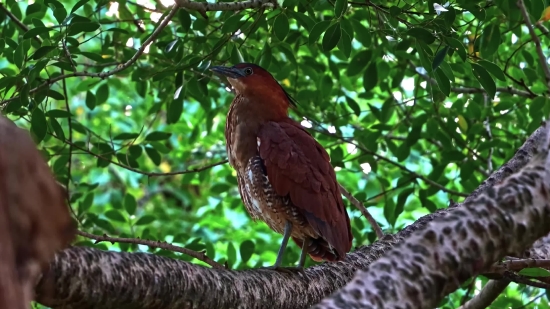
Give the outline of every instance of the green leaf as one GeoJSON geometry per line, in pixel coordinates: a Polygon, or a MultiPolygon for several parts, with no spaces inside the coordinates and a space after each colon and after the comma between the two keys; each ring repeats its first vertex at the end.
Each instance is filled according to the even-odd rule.
{"type": "Polygon", "coordinates": [[[36,143],[40,143],[45,137],[47,133],[47,121],[44,112],[39,108],[37,107],[33,110],[32,114],[31,123],[31,129],[34,134],[36,138],[36,143]]]}
{"type": "Polygon", "coordinates": [[[43,46],[36,50],[36,51],[30,59],[37,60],[45,56],[50,52],[53,50],[57,49],[57,47],[55,46],[43,46]]]}
{"type": "Polygon", "coordinates": [[[94,198],[94,194],[93,192],[89,192],[85,197],[79,204],[79,212],[82,213],[83,213],[90,209],[93,204],[94,198]]]}
{"type": "Polygon", "coordinates": [[[3,52],[5,47],[5,40],[2,38],[0,38],[0,56],[3,52]]]}
{"type": "Polygon", "coordinates": [[[434,70],[438,68],[440,66],[444,59],[447,54],[449,48],[450,47],[446,46],[445,47],[438,51],[435,56],[432,65],[432,69],[434,70]]]}
{"type": "Polygon", "coordinates": [[[352,110],[357,117],[359,117],[361,113],[361,110],[357,102],[351,98],[346,96],[346,101],[348,105],[352,110]]]}
{"type": "Polygon", "coordinates": [[[56,136],[57,137],[62,140],[65,140],[64,132],[58,121],[53,117],[48,117],[49,123],[53,130],[56,136]]]}
{"type": "Polygon", "coordinates": [[[352,41],[349,35],[344,31],[342,31],[342,35],[340,41],[338,42],[338,46],[339,50],[343,53],[346,59],[350,57],[352,50],[352,41]]]}
{"type": "Polygon", "coordinates": [[[334,13],[336,18],[338,18],[342,16],[346,11],[347,10],[348,2],[347,0],[336,0],[334,6],[334,13]]]}
{"type": "Polygon", "coordinates": [[[402,212],[403,212],[405,204],[409,196],[411,196],[415,193],[413,188],[407,188],[409,189],[404,189],[398,196],[396,205],[394,211],[394,218],[397,219],[402,212]]]}
{"type": "Polygon", "coordinates": [[[234,246],[231,242],[229,242],[227,248],[227,261],[230,267],[235,264],[237,258],[237,254],[236,250],[234,246]]]}
{"type": "Polygon", "coordinates": [[[44,27],[35,27],[37,28],[29,29],[23,36],[24,39],[31,39],[42,33],[46,33],[51,30],[51,29],[44,27]]]}
{"type": "Polygon", "coordinates": [[[245,22],[241,22],[243,15],[244,14],[238,13],[234,15],[225,20],[223,23],[222,30],[221,28],[222,33],[233,33],[237,31],[242,25],[245,22]]]}
{"type": "Polygon", "coordinates": [[[397,6],[392,6],[391,8],[390,6],[389,13],[390,11],[390,16],[395,17],[396,17],[401,14],[402,10],[397,6]]]}
{"type": "Polygon", "coordinates": [[[59,24],[62,24],[65,19],[67,16],[67,11],[62,7],[57,7],[53,12],[53,14],[55,18],[59,24]]]}
{"type": "Polygon", "coordinates": [[[491,62],[484,60],[479,60],[481,61],[476,62],[488,71],[488,72],[496,78],[502,81],[506,81],[506,78],[503,71],[495,64],[491,62]]]}
{"type": "Polygon", "coordinates": [[[100,28],[100,24],[96,22],[77,22],[75,23],[71,23],[69,27],[69,29],[67,33],[70,37],[71,36],[79,34],[83,32],[93,32],[100,28]]]}
{"type": "Polygon", "coordinates": [[[129,215],[134,215],[137,207],[137,203],[135,198],[132,194],[128,193],[124,196],[123,204],[126,211],[129,215]]]}
{"type": "Polygon", "coordinates": [[[544,107],[546,106],[547,102],[547,98],[540,96],[535,98],[534,98],[529,105],[529,116],[534,119],[540,119],[540,114],[541,116],[544,107]]]}
{"type": "Polygon", "coordinates": [[[109,86],[107,83],[103,83],[97,90],[95,96],[95,102],[96,106],[102,104],[106,102],[109,97],[109,86]]]}
{"type": "Polygon", "coordinates": [[[437,82],[438,86],[442,93],[449,97],[450,94],[450,89],[451,89],[449,80],[445,74],[442,70],[436,70],[435,73],[435,78],[437,82]]]}
{"type": "Polygon", "coordinates": [[[46,114],[48,117],[61,118],[68,118],[71,116],[69,112],[65,110],[55,109],[54,109],[47,111],[46,114]]]}
{"type": "Polygon", "coordinates": [[[47,96],[52,98],[56,100],[65,100],[65,97],[60,93],[54,90],[50,89],[49,88],[46,94],[47,96]]]}
{"type": "Polygon", "coordinates": [[[248,262],[252,255],[253,255],[255,248],[255,243],[250,240],[246,240],[241,243],[240,248],[241,249],[239,249],[242,262],[244,263],[248,262]]]}
{"type": "Polygon", "coordinates": [[[135,139],[140,135],[137,133],[121,133],[112,138],[114,139],[112,140],[131,140],[135,139]]]}
{"type": "Polygon", "coordinates": [[[499,23],[493,23],[493,24],[485,27],[482,32],[480,39],[480,52],[482,57],[485,58],[492,56],[498,49],[498,48],[501,43],[500,32],[499,27],[499,23]]]}
{"type": "Polygon", "coordinates": [[[159,166],[161,162],[161,156],[157,150],[151,147],[145,147],[145,150],[148,156],[153,162],[156,166],[159,166]]]}
{"type": "Polygon", "coordinates": [[[449,45],[453,50],[457,52],[461,59],[465,62],[467,58],[467,54],[465,46],[458,40],[454,38],[448,37],[445,38],[445,39],[449,45]]]}
{"type": "Polygon", "coordinates": [[[374,89],[378,82],[378,75],[376,61],[372,61],[368,66],[363,77],[363,83],[364,89],[367,93],[368,92],[373,89],[374,89]]]}
{"type": "Polygon", "coordinates": [[[351,60],[347,68],[347,74],[349,77],[354,76],[362,72],[367,66],[369,62],[372,58],[372,54],[373,54],[371,50],[366,49],[361,51],[354,56],[351,60]]]}
{"type": "Polygon", "coordinates": [[[192,22],[189,12],[183,9],[179,9],[177,15],[178,15],[178,19],[180,22],[181,28],[182,26],[183,33],[187,33],[189,30],[191,26],[192,22]]]}
{"type": "Polygon", "coordinates": [[[120,222],[126,222],[126,218],[117,210],[115,209],[111,209],[107,211],[106,210],[105,215],[106,217],[112,220],[120,222]]]}
{"type": "Polygon", "coordinates": [[[91,110],[93,110],[96,106],[96,98],[94,94],[90,91],[87,91],[86,96],[86,98],[85,103],[87,107],[91,110]]]}
{"type": "Polygon", "coordinates": [[[156,220],[154,216],[150,215],[145,215],[139,219],[134,225],[138,226],[142,225],[146,225],[151,223],[155,221],[156,220]]]}
{"type": "Polygon", "coordinates": [[[72,14],[81,7],[88,2],[90,1],[88,0],[81,0],[79,1],[75,4],[71,10],[71,14],[72,14]]]}
{"type": "Polygon", "coordinates": [[[550,271],[547,270],[542,268],[524,268],[518,272],[519,275],[531,277],[550,277],[550,271]]]}
{"type": "Polygon", "coordinates": [[[25,57],[24,46],[23,42],[21,42],[14,51],[13,56],[13,60],[15,65],[20,69],[22,68],[25,57]]]}
{"type": "Polygon", "coordinates": [[[332,21],[327,20],[316,23],[311,30],[309,34],[309,38],[308,40],[309,44],[315,44],[323,33],[329,26],[331,22],[332,21]]]}
{"type": "Polygon", "coordinates": [[[273,25],[273,30],[276,37],[281,41],[283,41],[288,34],[290,29],[289,24],[288,18],[284,13],[280,13],[276,18],[273,25]]]}
{"type": "Polygon", "coordinates": [[[147,141],[156,141],[165,140],[169,138],[172,134],[171,133],[156,131],[155,131],[148,134],[145,139],[147,141]]]}
{"type": "Polygon", "coordinates": [[[487,92],[488,94],[490,99],[493,99],[496,92],[496,85],[493,79],[489,73],[481,66],[477,64],[472,63],[471,66],[472,66],[472,70],[474,75],[481,85],[487,92]]]}
{"type": "Polygon", "coordinates": [[[328,28],[323,36],[322,42],[322,46],[324,51],[329,51],[336,47],[340,39],[342,34],[341,31],[341,27],[339,22],[338,22],[328,28]]]}
{"type": "Polygon", "coordinates": [[[409,35],[415,38],[423,41],[427,44],[430,44],[434,42],[436,38],[431,32],[423,28],[412,28],[406,32],[409,35]]]}

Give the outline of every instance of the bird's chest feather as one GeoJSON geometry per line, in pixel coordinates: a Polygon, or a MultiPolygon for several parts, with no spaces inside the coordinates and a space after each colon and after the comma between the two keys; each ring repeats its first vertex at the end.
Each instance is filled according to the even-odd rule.
{"type": "Polygon", "coordinates": [[[284,197],[280,196],[275,192],[270,183],[261,159],[259,156],[253,156],[248,162],[245,168],[239,174],[238,180],[242,198],[247,210],[254,219],[259,219],[265,222],[275,231],[282,234],[287,221],[290,220],[294,227],[292,235],[300,237],[300,233],[310,234],[314,232],[303,228],[306,222],[304,217],[297,211],[296,207],[292,205],[288,196],[284,197]]]}

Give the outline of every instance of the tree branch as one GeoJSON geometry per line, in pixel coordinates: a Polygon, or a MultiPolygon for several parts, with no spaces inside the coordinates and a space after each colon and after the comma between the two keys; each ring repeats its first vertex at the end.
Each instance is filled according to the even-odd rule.
{"type": "Polygon", "coordinates": [[[541,43],[539,38],[536,34],[533,27],[528,14],[523,0],[518,0],[517,5],[521,12],[526,25],[529,31],[531,37],[535,45],[539,60],[541,66],[545,74],[547,87],[550,91],[550,68],[547,62],[547,58],[544,54],[542,50],[541,43]]]}
{"type": "MultiPolygon", "coordinates": [[[[448,294],[457,289],[462,282],[480,273],[505,256],[521,253],[530,246],[539,238],[550,233],[550,145],[549,122],[546,127],[543,145],[538,149],[539,153],[519,172],[507,178],[500,184],[488,189],[459,208],[451,208],[447,214],[435,219],[424,228],[413,233],[406,241],[398,244],[381,258],[370,264],[367,271],[358,271],[353,280],[342,289],[312,308],[433,308],[448,294]]],[[[534,281],[529,283],[534,286],[545,285],[534,281]]],[[[521,279],[511,274],[515,281],[521,279]]]]}
{"type": "Polygon", "coordinates": [[[238,2],[219,2],[215,3],[203,2],[197,2],[186,0],[176,0],[176,2],[180,7],[201,12],[214,11],[240,11],[253,8],[259,8],[268,5],[275,7],[277,6],[277,2],[274,0],[253,0],[238,2]]]}
{"type": "Polygon", "coordinates": [[[491,303],[506,289],[510,282],[509,280],[506,280],[490,280],[477,295],[468,301],[463,305],[456,309],[483,309],[488,308],[491,303]]]}
{"type": "MultiPolygon", "coordinates": [[[[335,263],[325,263],[305,269],[304,273],[289,274],[257,269],[239,271],[211,269],[186,262],[144,253],[109,252],[90,248],[74,247],[60,252],[37,287],[37,301],[53,308],[119,308],[123,306],[138,308],[172,308],[193,307],[222,309],[226,308],[308,308],[347,283],[358,269],[368,269],[372,263],[398,243],[402,242],[415,232],[420,230],[436,218],[448,219],[452,213],[460,212],[464,206],[459,204],[448,209],[442,209],[423,217],[394,235],[388,235],[369,246],[363,246],[348,255],[344,261],[335,263]],[[46,293],[49,288],[52,292],[46,293]]],[[[547,128],[541,128],[533,133],[512,159],[482,184],[484,190],[493,185],[501,182],[510,170],[519,169],[526,164],[533,153],[531,150],[546,136],[547,128]]],[[[540,229],[550,225],[534,224],[540,229]]],[[[433,266],[438,264],[426,264],[433,266]]]]}
{"type": "Polygon", "coordinates": [[[365,206],[340,184],[339,185],[340,191],[350,202],[352,204],[358,209],[360,210],[367,220],[375,232],[378,238],[378,239],[382,239],[385,235],[381,228],[376,221],[368,211],[365,206]]]}

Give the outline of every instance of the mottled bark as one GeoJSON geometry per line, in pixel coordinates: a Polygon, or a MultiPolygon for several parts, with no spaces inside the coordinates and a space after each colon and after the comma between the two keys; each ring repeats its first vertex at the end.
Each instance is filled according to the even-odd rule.
{"type": "MultiPolygon", "coordinates": [[[[443,221],[461,217],[454,211],[461,212],[464,205],[461,203],[449,209],[443,209],[421,218],[395,235],[386,237],[369,246],[362,246],[348,256],[345,261],[332,264],[327,263],[306,269],[304,274],[284,274],[263,270],[250,270],[238,271],[211,269],[164,257],[141,253],[107,252],[89,248],[70,248],[59,254],[37,289],[39,303],[55,308],[168,308],[298,308],[308,308],[350,281],[357,270],[364,270],[382,255],[386,254],[398,243],[423,228],[434,219],[439,218],[443,221]],[[41,291],[47,288],[56,291],[46,296],[41,291]]],[[[520,170],[529,160],[545,135],[546,129],[539,129],[533,133],[512,159],[482,184],[482,187],[474,192],[478,197],[483,190],[503,181],[505,177],[520,170]]],[[[489,263],[489,260],[478,260],[471,268],[479,272],[489,263]]],[[[482,212],[485,206],[481,204],[482,209],[478,210],[468,207],[470,212],[482,212]]],[[[494,219],[501,223],[507,221],[497,215],[494,219]]],[[[510,237],[504,240],[506,244],[513,241],[510,237]]],[[[436,268],[438,264],[433,263],[426,265],[436,268]]],[[[497,209],[492,213],[501,214],[497,209]]],[[[465,271],[461,274],[465,276],[469,273],[465,271]]]]}
{"type": "Polygon", "coordinates": [[[480,273],[507,255],[517,256],[527,249],[537,240],[550,232],[550,141],[548,131],[550,123],[548,123],[537,153],[528,164],[517,173],[510,176],[501,183],[482,192],[459,207],[454,207],[444,216],[435,219],[424,228],[413,233],[406,241],[398,244],[382,257],[371,264],[366,271],[358,271],[353,280],[344,287],[314,307],[318,309],[325,308],[434,308],[448,294],[454,291],[466,280],[480,273]]]}

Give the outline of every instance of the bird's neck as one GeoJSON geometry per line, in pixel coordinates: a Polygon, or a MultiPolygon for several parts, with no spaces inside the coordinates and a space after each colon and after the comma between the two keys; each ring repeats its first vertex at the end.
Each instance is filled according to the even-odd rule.
{"type": "Polygon", "coordinates": [[[288,112],[279,108],[269,108],[273,105],[268,102],[269,97],[261,99],[251,99],[241,94],[236,96],[231,105],[227,116],[225,133],[227,154],[231,165],[238,170],[244,169],[249,159],[258,154],[258,146],[257,135],[262,125],[269,121],[276,121],[285,122],[291,120],[288,116],[288,112]]]}

